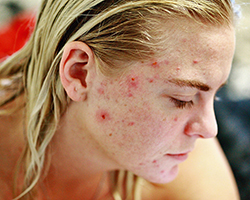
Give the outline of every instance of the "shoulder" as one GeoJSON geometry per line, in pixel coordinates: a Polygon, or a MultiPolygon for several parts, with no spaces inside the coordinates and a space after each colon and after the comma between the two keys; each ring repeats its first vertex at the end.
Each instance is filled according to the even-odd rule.
{"type": "Polygon", "coordinates": [[[212,199],[215,200],[239,200],[239,196],[237,186],[229,165],[225,156],[217,140],[218,139],[210,139],[206,140],[200,140],[197,142],[195,150],[190,154],[188,160],[183,163],[179,165],[179,174],[175,180],[170,183],[166,184],[154,184],[144,181],[143,186],[143,196],[142,200],[148,200],[152,199],[157,200],[201,200],[199,199],[208,200],[212,199]]]}

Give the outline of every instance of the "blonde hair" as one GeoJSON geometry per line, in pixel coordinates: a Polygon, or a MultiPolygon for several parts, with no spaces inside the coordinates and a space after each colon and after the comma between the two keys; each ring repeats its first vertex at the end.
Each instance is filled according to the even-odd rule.
{"type": "MultiPolygon", "coordinates": [[[[0,65],[0,92],[11,92],[8,98],[0,99],[0,107],[6,104],[22,94],[25,93],[25,113],[24,130],[26,141],[26,147],[20,162],[25,175],[24,187],[18,199],[25,195],[28,200],[32,190],[39,180],[48,162],[45,163],[46,153],[51,140],[57,128],[60,117],[65,111],[70,100],[67,96],[61,83],[58,71],[59,63],[61,59],[65,44],[71,41],[79,40],[86,43],[93,51],[100,70],[105,75],[115,75],[125,69],[127,61],[149,60],[160,50],[163,38],[162,27],[163,20],[167,21],[172,19],[187,18],[199,23],[205,24],[222,25],[228,25],[233,23],[233,10],[230,0],[217,0],[215,1],[203,0],[111,0],[107,1],[103,0],[43,0],[39,12],[35,29],[30,39],[23,48],[0,65]],[[3,80],[9,80],[13,84],[4,84],[3,80]],[[123,62],[125,65],[117,65],[117,62],[123,62]]],[[[2,114],[7,114],[11,111],[1,109],[2,114]]],[[[119,199],[116,189],[115,198],[119,199]]]]}

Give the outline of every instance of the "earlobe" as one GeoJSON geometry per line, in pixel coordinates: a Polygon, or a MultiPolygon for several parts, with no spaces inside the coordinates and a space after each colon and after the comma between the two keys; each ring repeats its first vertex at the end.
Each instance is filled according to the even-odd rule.
{"type": "Polygon", "coordinates": [[[90,86],[89,81],[87,78],[89,75],[95,68],[94,55],[92,51],[85,43],[77,41],[66,43],[60,64],[59,71],[62,84],[66,92],[70,98],[74,101],[84,101],[87,97],[88,91],[90,86]]]}

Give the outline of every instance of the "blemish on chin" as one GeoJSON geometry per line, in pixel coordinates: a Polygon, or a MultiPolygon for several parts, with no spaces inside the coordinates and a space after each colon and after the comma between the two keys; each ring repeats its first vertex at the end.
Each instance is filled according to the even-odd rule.
{"type": "Polygon", "coordinates": [[[102,110],[98,110],[96,113],[96,117],[98,122],[102,122],[107,121],[111,119],[110,115],[107,111],[100,109],[102,110]]]}

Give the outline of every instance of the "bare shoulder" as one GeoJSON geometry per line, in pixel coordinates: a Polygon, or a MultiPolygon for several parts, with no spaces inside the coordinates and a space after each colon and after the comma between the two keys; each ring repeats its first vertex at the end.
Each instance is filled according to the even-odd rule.
{"type": "Polygon", "coordinates": [[[195,150],[190,154],[188,160],[181,164],[179,170],[179,174],[175,180],[170,183],[166,184],[154,184],[144,181],[143,186],[143,200],[189,200],[212,200],[240,200],[239,196],[238,191],[235,180],[230,167],[224,154],[217,140],[218,139],[208,139],[206,140],[198,140],[196,146],[195,150]]]}

